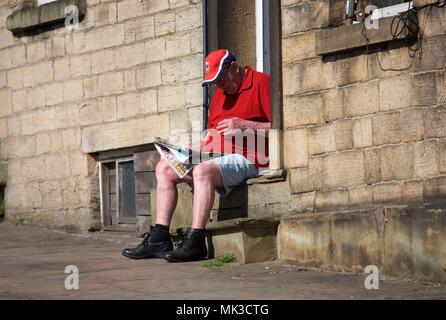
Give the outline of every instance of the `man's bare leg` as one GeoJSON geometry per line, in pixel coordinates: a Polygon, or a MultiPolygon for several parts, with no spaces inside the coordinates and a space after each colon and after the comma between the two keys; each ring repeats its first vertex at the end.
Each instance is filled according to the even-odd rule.
{"type": "Polygon", "coordinates": [[[168,226],[170,225],[173,214],[177,204],[178,196],[177,184],[183,182],[191,183],[193,181],[191,176],[186,176],[181,180],[177,175],[172,169],[165,161],[161,160],[157,165],[156,170],[157,185],[156,204],[156,224],[168,226]]]}
{"type": "Polygon", "coordinates": [[[215,198],[215,189],[224,185],[223,184],[219,165],[212,161],[206,161],[195,167],[193,173],[194,188],[193,203],[193,219],[192,228],[197,229],[204,229],[209,217],[215,198]]]}

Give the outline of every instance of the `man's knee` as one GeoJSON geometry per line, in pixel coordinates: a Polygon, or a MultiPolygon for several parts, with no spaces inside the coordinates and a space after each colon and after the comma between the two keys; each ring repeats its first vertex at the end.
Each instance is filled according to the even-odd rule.
{"type": "Polygon", "coordinates": [[[205,163],[201,163],[194,167],[193,174],[194,181],[195,180],[202,180],[211,179],[213,174],[214,174],[214,169],[213,171],[212,165],[205,163]]]}
{"type": "Polygon", "coordinates": [[[173,179],[174,177],[174,173],[168,163],[163,160],[161,160],[157,163],[156,168],[156,176],[158,180],[161,179],[166,178],[173,179]]]}
{"type": "Polygon", "coordinates": [[[202,162],[198,165],[194,167],[194,172],[193,170],[192,174],[194,178],[194,181],[205,180],[209,180],[213,183],[214,183],[216,179],[215,175],[219,172],[216,171],[219,171],[215,164],[202,162]]]}

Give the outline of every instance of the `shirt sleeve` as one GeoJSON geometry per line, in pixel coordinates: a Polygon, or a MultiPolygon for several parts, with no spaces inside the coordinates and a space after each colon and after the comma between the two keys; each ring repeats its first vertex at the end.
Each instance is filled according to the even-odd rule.
{"type": "Polygon", "coordinates": [[[261,108],[263,113],[268,120],[270,122],[271,122],[270,101],[270,78],[269,76],[265,76],[263,81],[261,82],[260,89],[260,98],[261,108]]]}

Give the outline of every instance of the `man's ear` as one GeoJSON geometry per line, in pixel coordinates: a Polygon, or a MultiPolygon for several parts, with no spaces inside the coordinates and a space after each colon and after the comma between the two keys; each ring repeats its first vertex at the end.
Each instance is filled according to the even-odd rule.
{"type": "Polygon", "coordinates": [[[230,67],[230,71],[235,74],[238,74],[240,70],[239,69],[238,64],[236,62],[232,61],[230,67]]]}

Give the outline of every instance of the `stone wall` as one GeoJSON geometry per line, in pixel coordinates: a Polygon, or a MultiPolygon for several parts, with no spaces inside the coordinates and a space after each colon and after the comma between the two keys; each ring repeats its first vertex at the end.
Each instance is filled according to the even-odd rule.
{"type": "Polygon", "coordinates": [[[10,217],[21,215],[27,222],[53,227],[60,227],[83,231],[98,227],[100,220],[99,212],[98,173],[95,156],[97,152],[151,143],[156,135],[166,136],[178,134],[178,130],[191,132],[191,122],[202,120],[202,89],[200,83],[202,75],[202,9],[200,0],[133,0],[111,1],[87,0],[86,16],[77,29],[71,31],[62,28],[32,36],[14,37],[4,24],[16,1],[0,1],[0,121],[1,157],[8,161],[8,178],[6,192],[6,214],[10,217]]]}
{"type": "Polygon", "coordinates": [[[406,46],[394,43],[384,44],[367,55],[363,48],[322,58],[316,54],[315,44],[318,30],[330,27],[330,16],[336,1],[316,1],[282,0],[283,61],[283,93],[284,153],[285,167],[289,169],[290,187],[292,195],[312,198],[312,207],[296,211],[350,210],[367,206],[396,205],[428,202],[434,197],[445,197],[446,167],[446,99],[445,71],[446,61],[446,8],[432,8],[426,24],[426,10],[419,15],[421,28],[425,26],[422,59],[416,58],[408,70],[400,71],[382,71],[378,62],[385,68],[402,69],[410,65],[411,61],[406,46]]]}

